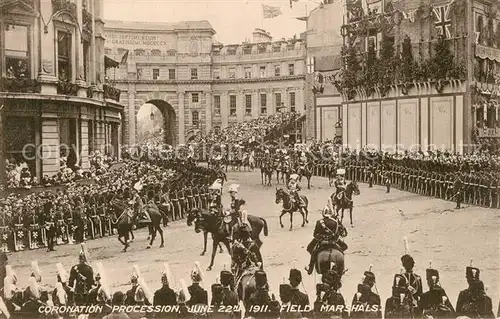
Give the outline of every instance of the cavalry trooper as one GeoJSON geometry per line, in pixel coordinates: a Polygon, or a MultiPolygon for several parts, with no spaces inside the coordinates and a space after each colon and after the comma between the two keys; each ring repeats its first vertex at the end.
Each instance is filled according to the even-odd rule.
{"type": "Polygon", "coordinates": [[[492,308],[492,300],[486,295],[483,282],[480,279],[480,269],[473,267],[466,267],[466,277],[469,288],[460,292],[458,297],[456,309],[456,316],[464,316],[472,318],[494,318],[494,314],[492,308]]]}
{"type": "Polygon", "coordinates": [[[287,186],[291,196],[292,201],[300,206],[305,206],[305,203],[303,203],[298,192],[301,190],[300,186],[298,182],[298,177],[300,177],[296,174],[292,174],[291,176],[290,174],[289,180],[287,186]]]}
{"type": "Polygon", "coordinates": [[[371,265],[369,270],[364,272],[364,274],[360,284],[358,284],[357,291],[353,298],[350,316],[352,318],[382,318],[381,307],[381,301],[380,296],[376,293],[372,291],[376,283],[376,279],[375,275],[371,270],[371,265]]]}
{"type": "Polygon", "coordinates": [[[267,279],[267,275],[264,271],[258,270],[260,271],[256,271],[254,277],[256,285],[256,291],[251,294],[248,300],[248,316],[255,318],[266,318],[270,316],[261,310],[258,310],[265,306],[269,306],[272,301],[271,297],[269,294],[269,287],[267,279]]]}
{"type": "Polygon", "coordinates": [[[437,269],[428,268],[426,271],[426,278],[429,290],[421,295],[421,305],[423,313],[424,318],[432,317],[433,318],[456,318],[453,308],[445,291],[441,286],[439,279],[439,273],[437,269]]]}
{"type": "Polygon", "coordinates": [[[314,312],[321,314],[321,306],[324,305],[328,306],[327,312],[328,316],[344,318],[348,317],[347,309],[343,295],[338,291],[342,286],[341,281],[341,277],[338,272],[336,265],[332,262],[331,268],[323,273],[321,280],[323,282],[316,284],[316,300],[314,303],[314,312]]]}
{"type": "Polygon", "coordinates": [[[191,297],[186,303],[187,306],[199,305],[200,304],[204,305],[208,305],[208,295],[206,290],[202,288],[200,284],[203,280],[204,275],[200,265],[198,261],[196,261],[193,269],[191,272],[191,276],[192,285],[187,288],[189,293],[191,297]]]}
{"type": "Polygon", "coordinates": [[[87,303],[88,295],[90,290],[94,284],[94,273],[92,268],[89,264],[89,255],[85,244],[81,242],[81,250],[79,254],[79,263],[71,268],[70,272],[69,281],[69,285],[74,292],[74,301],[77,306],[84,305],[87,303]]]}
{"type": "Polygon", "coordinates": [[[68,285],[68,281],[69,277],[66,271],[61,263],[56,263],[57,273],[57,283],[55,288],[52,293],[52,298],[54,305],[58,306],[65,305],[70,305],[74,299],[72,297],[73,293],[68,285]]]}
{"type": "Polygon", "coordinates": [[[238,194],[240,185],[236,184],[231,184],[228,190],[228,193],[230,197],[230,204],[231,208],[234,208],[234,204],[235,202],[238,198],[238,194]]]}
{"type": "Polygon", "coordinates": [[[309,298],[307,294],[300,291],[299,286],[302,282],[302,275],[300,270],[294,268],[290,269],[289,276],[289,281],[291,289],[290,292],[291,297],[290,300],[290,304],[300,306],[303,308],[310,305],[309,298]]]}
{"type": "Polygon", "coordinates": [[[385,304],[384,313],[384,318],[405,319],[412,319],[420,317],[414,313],[414,308],[411,299],[408,295],[408,287],[409,283],[407,282],[405,277],[401,274],[395,274],[393,281],[392,292],[392,296],[387,299],[385,304]]]}
{"type": "Polygon", "coordinates": [[[161,279],[162,287],[155,292],[153,300],[153,306],[158,306],[177,305],[177,295],[174,291],[170,286],[173,282],[173,278],[168,263],[165,263],[163,271],[161,275],[161,279]]]}
{"type": "Polygon", "coordinates": [[[421,315],[420,299],[423,292],[422,281],[420,276],[412,272],[415,264],[413,257],[408,254],[404,254],[401,258],[402,265],[405,271],[401,274],[405,280],[407,284],[407,289],[409,301],[410,310],[412,314],[421,315]]]}
{"type": "Polygon", "coordinates": [[[263,268],[263,259],[259,248],[257,244],[252,240],[249,227],[244,224],[238,227],[236,231],[237,233],[235,237],[239,239],[234,242],[232,249],[232,266],[233,272],[238,279],[241,276],[245,270],[257,267],[261,269],[263,268]]]}
{"type": "Polygon", "coordinates": [[[336,191],[335,193],[337,197],[341,192],[345,191],[346,186],[345,175],[345,169],[337,169],[337,178],[334,183],[335,189],[336,187],[336,191]]]}
{"type": "Polygon", "coordinates": [[[140,281],[141,277],[141,273],[138,265],[133,265],[133,271],[130,277],[130,282],[132,286],[126,293],[125,305],[139,305],[144,303],[145,295],[144,286],[143,288],[140,281]]]}
{"type": "Polygon", "coordinates": [[[323,219],[318,221],[316,224],[313,235],[313,239],[307,247],[307,251],[311,254],[310,262],[306,270],[309,275],[313,273],[316,260],[316,256],[321,247],[325,245],[333,245],[343,253],[347,248],[347,245],[339,238],[343,227],[334,217],[333,209],[330,198],[326,207],[322,211],[323,219]]]}

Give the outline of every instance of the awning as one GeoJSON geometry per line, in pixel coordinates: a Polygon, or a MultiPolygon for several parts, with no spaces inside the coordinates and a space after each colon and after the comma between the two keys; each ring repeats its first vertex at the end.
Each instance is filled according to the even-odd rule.
{"type": "Polygon", "coordinates": [[[118,68],[120,63],[112,59],[107,56],[105,56],[105,69],[114,68],[118,68]]]}

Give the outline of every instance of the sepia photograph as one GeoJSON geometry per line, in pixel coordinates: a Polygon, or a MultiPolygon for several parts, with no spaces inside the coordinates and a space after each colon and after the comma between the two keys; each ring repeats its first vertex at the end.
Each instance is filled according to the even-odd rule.
{"type": "Polygon", "coordinates": [[[500,317],[500,0],[0,0],[0,163],[5,166],[0,171],[0,319],[156,319],[183,318],[272,319],[303,318],[492,319],[500,317]]]}

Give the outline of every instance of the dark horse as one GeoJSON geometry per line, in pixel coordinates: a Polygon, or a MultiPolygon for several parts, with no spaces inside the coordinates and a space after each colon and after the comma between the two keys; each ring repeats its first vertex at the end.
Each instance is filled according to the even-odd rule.
{"type": "Polygon", "coordinates": [[[281,202],[283,203],[281,213],[279,217],[280,223],[281,228],[285,227],[282,222],[282,217],[289,212],[290,216],[290,226],[289,230],[293,230],[293,213],[298,211],[302,215],[303,221],[301,227],[304,227],[307,222],[308,224],[308,198],[304,195],[300,195],[300,197],[306,206],[300,206],[299,203],[293,202],[290,194],[281,188],[276,188],[276,194],[275,203],[278,204],[281,202]]]}
{"type": "MultiPolygon", "coordinates": [[[[230,253],[230,249],[228,235],[224,230],[223,224],[224,222],[222,217],[212,214],[206,210],[194,209],[188,213],[187,222],[188,226],[191,226],[194,222],[195,228],[195,232],[207,231],[207,232],[212,234],[213,242],[211,261],[207,271],[211,270],[213,266],[216,252],[220,243],[224,244],[230,253]]],[[[259,236],[263,229],[265,237],[268,235],[268,228],[266,220],[262,218],[250,215],[246,216],[252,229],[251,237],[259,247],[263,246],[259,236]]]]}
{"type": "Polygon", "coordinates": [[[311,188],[310,183],[312,175],[312,173],[311,164],[307,164],[302,167],[300,166],[297,167],[297,171],[298,177],[299,175],[298,181],[301,182],[302,178],[303,177],[305,177],[307,179],[308,185],[308,189],[310,189],[311,188]]]}
{"type": "MultiPolygon", "coordinates": [[[[320,251],[317,254],[316,258],[315,269],[318,274],[323,274],[325,271],[330,270],[332,265],[335,265],[336,270],[340,277],[345,273],[345,266],[344,255],[338,248],[335,243],[331,245],[326,245],[322,247],[319,247],[320,251]]],[[[337,218],[338,232],[339,236],[343,238],[348,234],[346,229],[337,218]]]]}
{"type": "Polygon", "coordinates": [[[337,216],[339,211],[341,211],[341,215],[340,220],[342,223],[344,216],[344,210],[349,209],[351,227],[353,227],[352,215],[353,207],[353,198],[352,200],[353,195],[360,195],[360,191],[357,182],[353,181],[347,185],[345,190],[340,192],[338,195],[333,194],[331,195],[332,203],[334,203],[337,216]]]}
{"type": "MultiPolygon", "coordinates": [[[[129,246],[129,235],[131,232],[136,219],[137,219],[137,214],[135,210],[131,208],[125,208],[121,214],[114,223],[116,226],[118,233],[118,239],[124,246],[123,252],[125,252],[129,246]]],[[[150,242],[146,249],[150,249],[156,237],[157,231],[160,234],[161,240],[160,248],[164,247],[164,242],[163,231],[161,228],[161,224],[163,217],[163,215],[156,206],[155,204],[147,204],[143,209],[148,212],[151,220],[148,224],[149,233],[151,236],[150,242]]]]}

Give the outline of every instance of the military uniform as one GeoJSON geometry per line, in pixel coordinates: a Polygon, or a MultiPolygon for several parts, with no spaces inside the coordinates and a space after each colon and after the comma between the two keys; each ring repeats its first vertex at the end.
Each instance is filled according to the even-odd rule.
{"type": "Polygon", "coordinates": [[[369,271],[364,271],[364,277],[362,283],[358,284],[358,288],[356,293],[353,298],[351,310],[350,315],[351,318],[382,318],[381,307],[381,303],[380,296],[371,290],[375,283],[375,276],[373,272],[369,271]]]}
{"type": "Polygon", "coordinates": [[[270,315],[263,312],[258,312],[251,310],[256,309],[255,306],[269,306],[272,301],[269,293],[266,273],[262,271],[258,271],[255,273],[256,291],[251,294],[248,299],[247,305],[248,311],[248,315],[254,318],[268,318],[270,315]]]}
{"type": "Polygon", "coordinates": [[[169,285],[172,280],[168,264],[165,264],[164,270],[161,276],[162,287],[155,292],[153,300],[153,306],[158,306],[177,305],[177,294],[171,289],[169,285]]]}
{"type": "Polygon", "coordinates": [[[469,286],[469,288],[460,292],[457,301],[456,312],[458,316],[466,316],[472,318],[494,318],[494,314],[492,308],[492,300],[485,294],[483,282],[479,279],[480,275],[480,269],[472,267],[466,267],[466,276],[469,286]]]}
{"type": "Polygon", "coordinates": [[[426,276],[427,282],[429,286],[429,291],[422,294],[421,299],[421,306],[424,316],[430,316],[434,318],[454,318],[456,317],[452,306],[446,293],[439,283],[439,272],[434,269],[426,269],[426,276]]]}
{"type": "Polygon", "coordinates": [[[407,295],[408,299],[410,299],[409,305],[411,305],[411,312],[419,315],[421,314],[420,299],[423,292],[423,289],[421,277],[413,272],[414,262],[413,258],[409,255],[405,254],[401,259],[405,272],[401,275],[405,280],[408,286],[407,295]]]}
{"type": "Polygon", "coordinates": [[[80,263],[72,267],[70,271],[69,280],[69,286],[74,288],[74,296],[76,305],[85,305],[88,300],[88,295],[90,290],[94,284],[94,276],[93,269],[88,264],[89,260],[88,255],[85,244],[81,244],[82,249],[79,256],[80,263]]]}
{"type": "Polygon", "coordinates": [[[203,280],[203,274],[198,262],[196,262],[191,274],[192,285],[187,288],[189,293],[191,297],[186,303],[187,306],[191,306],[200,304],[204,305],[208,305],[208,295],[207,291],[200,286],[200,284],[203,280]]]}
{"type": "Polygon", "coordinates": [[[408,295],[408,291],[406,278],[399,274],[396,274],[394,277],[392,291],[392,296],[386,300],[384,311],[384,318],[405,319],[411,319],[419,317],[417,313],[415,313],[415,309],[413,305],[412,298],[408,295]]]}

